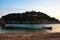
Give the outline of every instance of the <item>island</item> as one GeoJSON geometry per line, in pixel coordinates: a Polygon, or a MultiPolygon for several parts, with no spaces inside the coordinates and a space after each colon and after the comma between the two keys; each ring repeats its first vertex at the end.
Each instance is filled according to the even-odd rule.
{"type": "Polygon", "coordinates": [[[57,19],[53,17],[51,17],[48,15],[44,13],[39,11],[40,12],[32,11],[25,11],[27,12],[19,13],[10,13],[6,15],[3,15],[0,20],[0,25],[7,24],[51,24],[60,23],[60,21],[57,19]]]}

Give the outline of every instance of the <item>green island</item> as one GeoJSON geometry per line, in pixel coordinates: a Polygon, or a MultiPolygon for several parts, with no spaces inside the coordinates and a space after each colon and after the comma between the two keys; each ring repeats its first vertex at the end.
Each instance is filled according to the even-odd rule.
{"type": "Polygon", "coordinates": [[[46,14],[42,12],[30,11],[25,11],[27,12],[19,13],[12,13],[2,16],[0,20],[0,24],[51,24],[60,23],[60,21],[57,19],[53,17],[51,17],[46,14]]]}
{"type": "MultiPolygon", "coordinates": [[[[2,29],[20,29],[21,30],[22,29],[22,30],[41,30],[42,28],[29,28],[29,27],[6,27],[5,25],[7,24],[8,25],[8,24],[57,24],[57,23],[60,23],[60,21],[57,19],[53,17],[48,16],[48,15],[42,12],[36,12],[36,11],[27,11],[22,13],[10,13],[10,14],[5,15],[1,17],[1,19],[0,19],[0,25],[2,25],[3,26],[2,29]]],[[[46,29],[51,29],[51,27],[50,28],[46,28],[46,29]]],[[[44,27],[43,27],[44,28],[44,27]]]]}

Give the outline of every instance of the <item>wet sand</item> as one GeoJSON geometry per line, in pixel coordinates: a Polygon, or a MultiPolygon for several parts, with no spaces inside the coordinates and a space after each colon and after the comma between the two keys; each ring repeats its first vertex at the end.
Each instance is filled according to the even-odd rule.
{"type": "Polygon", "coordinates": [[[60,40],[60,33],[43,33],[45,32],[41,33],[33,32],[35,33],[1,33],[0,36],[0,40],[60,40]]]}

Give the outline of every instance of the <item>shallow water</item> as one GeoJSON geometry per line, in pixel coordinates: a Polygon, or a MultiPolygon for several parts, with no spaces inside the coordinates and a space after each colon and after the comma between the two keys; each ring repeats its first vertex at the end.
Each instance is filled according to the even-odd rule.
{"type": "MultiPolygon", "coordinates": [[[[31,32],[39,32],[43,31],[55,33],[53,32],[60,32],[60,24],[18,24],[18,27],[20,25],[22,27],[27,27],[36,28],[40,28],[40,29],[42,30],[11,30],[1,29],[0,27],[0,33],[18,33],[31,32]],[[50,27],[51,25],[52,29],[53,30],[48,30],[42,29],[41,28],[44,26],[46,27],[50,27]]],[[[15,26],[16,26],[16,25],[15,24],[15,26]]]]}

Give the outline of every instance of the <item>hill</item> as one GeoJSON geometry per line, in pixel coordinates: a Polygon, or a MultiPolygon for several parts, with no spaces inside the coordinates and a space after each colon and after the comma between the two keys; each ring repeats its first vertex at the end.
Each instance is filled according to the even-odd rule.
{"type": "Polygon", "coordinates": [[[42,12],[31,11],[29,12],[28,10],[27,12],[21,13],[12,13],[5,15],[1,17],[1,20],[3,20],[2,23],[10,23],[14,24],[12,23],[23,24],[47,24],[50,23],[48,24],[55,23],[59,23],[59,20],[53,17],[51,17],[46,14],[42,12]]]}

